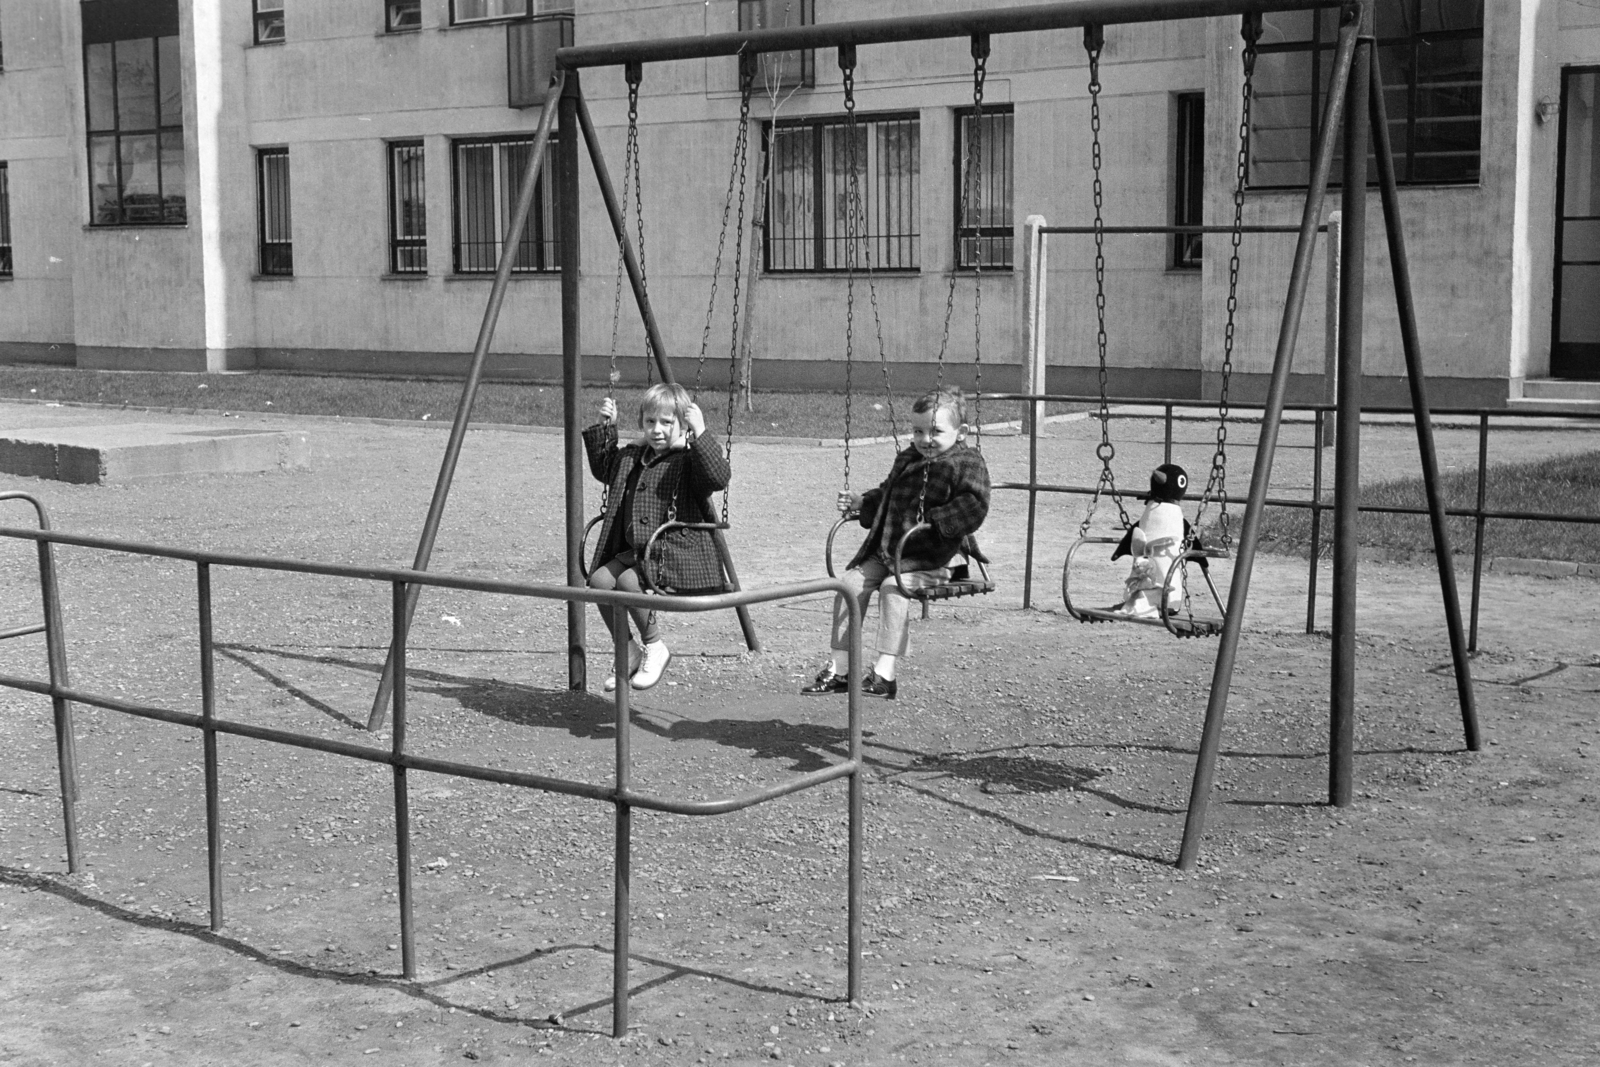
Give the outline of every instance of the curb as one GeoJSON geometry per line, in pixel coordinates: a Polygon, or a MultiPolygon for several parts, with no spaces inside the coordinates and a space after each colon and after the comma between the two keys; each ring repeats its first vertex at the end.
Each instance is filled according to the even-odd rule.
{"type": "Polygon", "coordinates": [[[1600,580],[1600,564],[1565,561],[1511,557],[1495,557],[1489,560],[1488,570],[1506,574],[1550,578],[1574,577],[1600,580]]]}

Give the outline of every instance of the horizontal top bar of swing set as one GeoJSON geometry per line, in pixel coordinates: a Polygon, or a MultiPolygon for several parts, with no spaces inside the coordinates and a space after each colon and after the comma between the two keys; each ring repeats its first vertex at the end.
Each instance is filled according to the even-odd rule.
{"type": "MultiPolygon", "coordinates": [[[[1225,225],[1175,225],[1112,226],[1074,225],[1061,226],[1049,225],[1039,227],[1038,232],[1045,234],[1067,234],[1084,235],[1098,233],[1120,235],[1213,234],[1245,233],[1250,234],[1298,234],[1301,228],[1297,225],[1276,225],[1260,224],[1242,225],[1237,227],[1225,225]]],[[[1326,232],[1328,227],[1324,224],[1318,227],[1318,232],[1326,232]]]]}
{"type": "Polygon", "coordinates": [[[556,50],[557,66],[570,70],[593,67],[822,48],[915,41],[989,34],[1001,34],[1257,13],[1341,7],[1337,0],[1074,0],[1058,3],[846,22],[822,23],[797,27],[566,47],[556,50]]]}

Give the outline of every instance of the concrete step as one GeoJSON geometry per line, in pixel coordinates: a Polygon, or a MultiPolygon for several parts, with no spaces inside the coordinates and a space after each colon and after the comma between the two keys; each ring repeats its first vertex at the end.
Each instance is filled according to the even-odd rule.
{"type": "Polygon", "coordinates": [[[1530,379],[1524,381],[1522,387],[1522,399],[1532,400],[1585,401],[1600,403],[1600,381],[1584,381],[1568,379],[1530,379]]]}
{"type": "Polygon", "coordinates": [[[105,425],[69,424],[0,431],[0,472],[84,484],[105,484],[197,473],[240,473],[307,467],[309,447],[305,433],[236,427],[196,427],[192,424],[133,423],[105,425]]]}
{"type": "Polygon", "coordinates": [[[1525,396],[1521,398],[1510,398],[1507,402],[1507,409],[1513,411],[1529,411],[1559,415],[1600,415],[1600,399],[1569,399],[1530,397],[1525,396]]]}

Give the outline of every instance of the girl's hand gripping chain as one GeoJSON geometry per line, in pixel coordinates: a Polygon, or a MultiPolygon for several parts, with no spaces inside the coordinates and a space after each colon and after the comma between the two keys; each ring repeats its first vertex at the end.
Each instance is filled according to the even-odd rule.
{"type": "Polygon", "coordinates": [[[614,399],[607,397],[601,401],[599,407],[601,419],[607,423],[614,423],[616,420],[617,409],[614,399]]]}
{"type": "Polygon", "coordinates": [[[847,514],[860,510],[864,494],[847,490],[842,490],[838,492],[837,509],[842,514],[847,514]]]}
{"type": "Polygon", "coordinates": [[[705,435],[706,423],[702,412],[698,405],[690,402],[685,411],[685,421],[689,429],[697,437],[705,435]]]}

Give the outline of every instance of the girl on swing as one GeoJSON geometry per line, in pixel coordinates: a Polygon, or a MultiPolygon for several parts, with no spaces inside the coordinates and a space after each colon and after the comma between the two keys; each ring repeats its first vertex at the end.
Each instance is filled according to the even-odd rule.
{"type": "MultiPolygon", "coordinates": [[[[619,445],[616,402],[608,396],[599,405],[601,421],[582,432],[592,474],[606,486],[607,504],[588,583],[591,588],[641,592],[642,555],[656,529],[668,521],[715,522],[716,516],[702,513],[708,496],[727,487],[731,473],[725,453],[705,432],[705,417],[682,386],[660,382],[647,390],[640,404],[638,439],[619,445]]],[[[680,529],[670,531],[657,540],[653,585],[663,593],[693,595],[724,590],[723,572],[710,530],[680,529]]],[[[661,637],[654,612],[643,609],[618,610],[598,604],[599,613],[615,641],[619,624],[629,636],[630,685],[637,690],[649,689],[658,682],[673,657],[661,637]],[[630,614],[639,636],[634,641],[628,628],[630,614]]],[[[606,692],[614,691],[619,681],[614,675],[603,684],[606,692]]]]}

